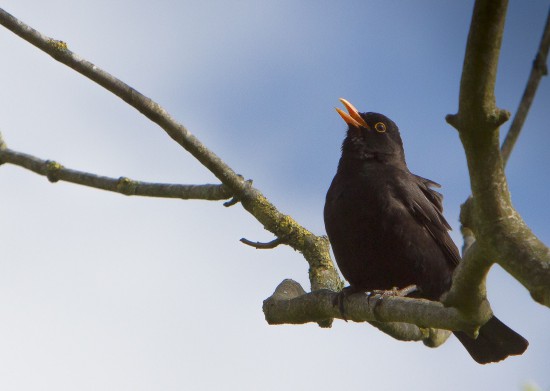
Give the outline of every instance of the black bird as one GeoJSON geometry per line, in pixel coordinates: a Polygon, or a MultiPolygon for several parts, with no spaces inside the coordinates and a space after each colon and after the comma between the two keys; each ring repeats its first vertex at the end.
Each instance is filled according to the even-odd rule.
{"type": "MultiPolygon", "coordinates": [[[[342,155],[338,165],[337,172],[327,193],[324,211],[325,226],[338,266],[350,285],[348,293],[399,288],[415,284],[418,289],[414,296],[438,301],[442,294],[450,289],[453,271],[461,260],[458,249],[448,234],[450,227],[442,213],[442,195],[430,187],[440,187],[437,183],[413,174],[407,168],[402,141],[397,125],[384,115],[372,112],[360,113],[346,100],[340,99],[349,113],[336,109],[348,125],[347,135],[342,146],[342,155]]],[[[493,316],[489,321],[480,328],[478,339],[473,339],[462,332],[453,332],[476,362],[483,364],[500,361],[511,355],[520,355],[527,349],[528,341],[493,316]]]]}

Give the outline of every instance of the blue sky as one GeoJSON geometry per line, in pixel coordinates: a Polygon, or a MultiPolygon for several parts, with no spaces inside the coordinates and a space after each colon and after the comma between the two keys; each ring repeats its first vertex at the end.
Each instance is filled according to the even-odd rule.
{"type": "MultiPolygon", "coordinates": [[[[220,203],[130,198],[64,183],[51,184],[45,179],[14,166],[0,167],[0,234],[3,252],[0,280],[0,388],[4,390],[166,390],[179,389],[212,390],[339,389],[344,388],[449,390],[482,389],[517,390],[529,382],[549,390],[548,358],[550,316],[548,309],[533,303],[524,289],[497,266],[489,274],[489,296],[495,313],[532,343],[525,354],[496,365],[478,366],[454,338],[435,351],[420,344],[396,342],[368,325],[337,321],[329,331],[313,326],[267,326],[260,305],[283,278],[294,278],[308,288],[307,265],[299,254],[284,246],[271,251],[256,251],[237,242],[241,237],[268,242],[273,237],[239,206],[226,209],[220,203]]],[[[445,214],[453,227],[453,238],[460,245],[458,209],[470,192],[463,150],[455,130],[445,123],[444,116],[457,110],[460,75],[473,1],[359,2],[237,2],[5,0],[1,7],[48,36],[66,41],[71,49],[163,105],[171,114],[243,176],[249,179],[282,210],[316,233],[324,234],[322,215],[324,196],[335,171],[345,126],[334,110],[343,96],[362,110],[385,113],[400,126],[410,170],[443,184],[445,214]]],[[[160,182],[205,183],[217,180],[160,130],[114,96],[60,64],[6,30],[0,28],[1,60],[0,131],[11,148],[98,174],[160,182]]],[[[541,240],[550,244],[547,207],[550,194],[548,162],[550,87],[544,78],[507,170],[514,205],[541,240]]],[[[512,1],[509,6],[496,90],[498,106],[514,112],[524,88],[548,12],[548,1],[512,1]]]]}

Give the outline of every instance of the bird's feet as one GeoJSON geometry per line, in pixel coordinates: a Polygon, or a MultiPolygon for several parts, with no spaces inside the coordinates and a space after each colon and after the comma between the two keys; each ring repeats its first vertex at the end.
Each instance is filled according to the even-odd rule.
{"type": "Polygon", "coordinates": [[[373,308],[375,308],[381,303],[383,299],[390,297],[404,297],[418,290],[417,285],[410,285],[400,289],[395,287],[390,290],[375,290],[367,293],[369,298],[373,295],[378,295],[377,300],[375,303],[373,308]]]}
{"type": "Polygon", "coordinates": [[[390,290],[379,290],[367,291],[363,289],[358,289],[354,287],[350,286],[343,288],[337,295],[333,301],[333,305],[338,307],[343,320],[348,321],[345,310],[344,303],[347,298],[353,294],[362,292],[366,294],[368,300],[373,296],[378,296],[374,304],[373,309],[375,309],[382,301],[384,299],[388,297],[404,297],[408,295],[413,292],[417,291],[417,285],[410,285],[399,290],[396,286],[390,290]]]}

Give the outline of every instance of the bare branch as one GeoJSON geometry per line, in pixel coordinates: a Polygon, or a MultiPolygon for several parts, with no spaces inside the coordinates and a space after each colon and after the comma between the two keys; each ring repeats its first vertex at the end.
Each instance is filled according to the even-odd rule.
{"type": "Polygon", "coordinates": [[[233,189],[242,191],[246,190],[243,178],[238,175],[217,156],[206,147],[182,125],[173,119],[160,105],[94,64],[86,60],[69,50],[68,46],[65,42],[53,39],[46,36],[20,21],[2,9],[0,9],[0,23],[7,28],[25,40],[48,54],[58,61],[66,65],[95,82],[119,97],[161,127],[179,144],[189,152],[224,183],[233,189]]]}
{"type": "Polygon", "coordinates": [[[112,178],[66,168],[57,162],[49,160],[43,160],[30,155],[14,151],[5,147],[0,149],[0,164],[7,163],[22,167],[41,175],[46,176],[50,182],[64,181],[85,186],[128,195],[169,198],[210,200],[214,201],[227,199],[231,196],[226,186],[210,184],[200,185],[162,184],[137,181],[124,177],[112,178]]]}
{"type": "MultiPolygon", "coordinates": [[[[466,153],[473,197],[471,202],[464,203],[469,209],[468,213],[461,213],[463,227],[471,229],[476,239],[477,252],[483,257],[474,256],[465,258],[464,263],[473,263],[457,270],[454,277],[458,281],[462,280],[461,273],[466,273],[476,281],[483,281],[490,263],[497,262],[527,288],[534,299],[542,304],[550,306],[550,251],[531,231],[512,206],[503,166],[499,143],[499,126],[509,117],[509,113],[496,107],[494,89],[507,5],[507,0],[476,0],[466,50],[460,89],[459,113],[447,116],[447,121],[457,128],[466,153]]],[[[463,308],[466,312],[472,308],[463,308]]]]}
{"type": "Polygon", "coordinates": [[[517,111],[501,148],[502,157],[504,164],[506,164],[523,126],[536,93],[539,84],[543,76],[547,75],[548,71],[546,62],[550,46],[550,9],[549,11],[545,26],[537,54],[533,62],[533,66],[531,70],[527,84],[517,111]]]}
{"type": "Polygon", "coordinates": [[[50,55],[55,59],[87,77],[119,97],[161,127],[168,135],[185,149],[218,178],[241,203],[245,209],[255,217],[265,228],[280,238],[285,238],[285,243],[303,254],[309,265],[309,274],[312,290],[325,288],[338,290],[343,286],[330,257],[328,238],[315,236],[289,216],[282,213],[258,190],[236,173],[224,162],[204,145],[180,123],[179,123],[157,103],[98,67],[69,50],[65,42],[49,38],[20,21],[0,8],[0,23],[22,38],[50,55]]]}
{"type": "MultiPolygon", "coordinates": [[[[388,297],[378,304],[379,296],[368,296],[364,294],[355,294],[345,298],[346,318],[355,322],[373,322],[374,327],[379,327],[385,332],[400,340],[426,341],[427,346],[436,346],[444,341],[446,333],[442,335],[430,329],[461,330],[474,336],[480,326],[464,319],[456,308],[446,307],[441,303],[422,299],[414,299],[402,297],[388,297]]],[[[338,306],[334,305],[337,293],[327,290],[323,290],[306,293],[297,282],[290,280],[285,280],[276,289],[272,296],[264,301],[263,308],[266,320],[270,324],[302,324],[312,322],[320,322],[327,319],[336,318],[343,319],[338,306]]]]}

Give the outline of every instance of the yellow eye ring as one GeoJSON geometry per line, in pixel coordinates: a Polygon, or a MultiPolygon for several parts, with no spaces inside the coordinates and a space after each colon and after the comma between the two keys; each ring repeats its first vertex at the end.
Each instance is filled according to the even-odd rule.
{"type": "Polygon", "coordinates": [[[375,130],[380,133],[384,133],[386,131],[386,127],[384,123],[380,122],[377,122],[374,127],[375,127],[375,130]]]}

